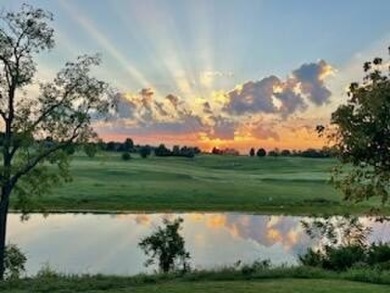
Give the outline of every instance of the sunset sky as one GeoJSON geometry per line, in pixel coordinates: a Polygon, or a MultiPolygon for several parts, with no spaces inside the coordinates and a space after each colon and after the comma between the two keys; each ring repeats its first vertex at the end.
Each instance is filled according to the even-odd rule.
{"type": "Polygon", "coordinates": [[[42,0],[38,1],[0,0],[1,8],[17,10],[23,2],[49,10],[54,14],[54,26],[56,34],[56,47],[50,53],[39,56],[37,60],[39,70],[36,80],[47,80],[67,62],[82,54],[100,53],[104,61],[94,74],[110,83],[118,92],[119,112],[107,121],[95,121],[95,128],[103,139],[123,141],[127,137],[132,137],[136,144],[196,145],[206,150],[214,147],[233,147],[245,153],[251,147],[303,149],[309,147],[320,147],[324,144],[314,133],[315,125],[329,122],[330,114],[338,105],[346,100],[345,90],[349,82],[362,79],[362,63],[376,56],[385,56],[390,42],[390,0],[346,0],[342,1],[304,0],[121,0],[108,1],[94,0],[42,0]]]}

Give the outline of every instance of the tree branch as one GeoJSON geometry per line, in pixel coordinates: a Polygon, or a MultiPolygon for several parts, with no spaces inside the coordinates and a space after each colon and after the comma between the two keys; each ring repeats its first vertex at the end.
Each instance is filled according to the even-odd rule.
{"type": "Polygon", "coordinates": [[[79,123],[75,128],[71,137],[64,143],[62,143],[40,154],[33,159],[28,162],[22,169],[15,173],[10,180],[11,186],[14,186],[21,177],[26,174],[30,171],[39,163],[49,156],[49,155],[70,145],[79,135],[78,131],[83,124],[84,123],[79,123]]]}

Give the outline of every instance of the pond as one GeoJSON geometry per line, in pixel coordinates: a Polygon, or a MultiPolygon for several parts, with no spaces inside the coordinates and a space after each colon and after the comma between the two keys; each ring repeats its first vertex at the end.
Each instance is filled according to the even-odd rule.
{"type": "MultiPolygon", "coordinates": [[[[187,250],[191,253],[191,263],[193,267],[200,269],[210,269],[234,264],[239,260],[245,263],[250,263],[256,260],[270,259],[273,264],[296,264],[298,260],[298,255],[304,253],[309,246],[315,245],[314,241],[307,236],[301,224],[301,220],[309,218],[286,216],[270,216],[235,213],[182,213],[178,214],[117,214],[113,215],[91,214],[50,214],[47,218],[40,214],[32,214],[28,221],[20,222],[20,214],[9,214],[7,242],[16,243],[27,255],[27,271],[28,275],[36,274],[39,269],[48,264],[52,268],[60,272],[72,274],[100,274],[132,275],[142,272],[151,272],[153,268],[146,269],[143,264],[146,259],[137,244],[142,237],[151,233],[155,227],[161,224],[163,217],[175,218],[179,216],[183,218],[184,222],[182,234],[185,238],[187,250]]],[[[373,228],[369,241],[390,241],[390,222],[381,223],[365,218],[360,218],[364,224],[373,228]]]]}

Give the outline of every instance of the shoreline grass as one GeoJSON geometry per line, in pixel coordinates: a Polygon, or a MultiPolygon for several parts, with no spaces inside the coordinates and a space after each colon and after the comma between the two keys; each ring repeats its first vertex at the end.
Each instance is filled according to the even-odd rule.
{"type": "Polygon", "coordinates": [[[40,275],[36,277],[17,280],[12,280],[0,283],[0,290],[10,292],[104,292],[151,292],[155,291],[164,292],[199,292],[205,290],[212,292],[252,292],[251,290],[268,288],[275,291],[266,292],[296,292],[290,290],[302,290],[298,292],[388,292],[390,285],[390,272],[371,269],[354,269],[344,272],[335,272],[301,266],[299,267],[283,267],[262,269],[248,273],[234,268],[228,268],[212,271],[196,271],[183,275],[178,273],[147,275],[139,275],[131,277],[96,275],[63,275],[52,273],[40,275]],[[317,284],[328,284],[328,287],[313,289],[317,284]],[[362,291],[354,291],[357,287],[362,291]],[[230,291],[233,287],[237,291],[230,291]],[[280,291],[274,290],[278,287],[280,291]]]}

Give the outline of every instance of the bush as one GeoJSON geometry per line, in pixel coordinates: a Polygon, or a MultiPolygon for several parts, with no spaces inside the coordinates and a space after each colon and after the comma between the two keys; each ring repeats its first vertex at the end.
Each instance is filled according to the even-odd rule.
{"type": "Polygon", "coordinates": [[[302,264],[307,266],[318,267],[329,270],[340,271],[344,271],[350,268],[364,268],[371,267],[386,270],[390,268],[390,245],[381,243],[379,244],[372,244],[371,246],[351,245],[336,247],[327,246],[323,251],[310,249],[303,255],[298,257],[302,264]]]}
{"type": "Polygon", "coordinates": [[[306,266],[315,267],[323,267],[323,264],[325,255],[320,250],[316,250],[316,251],[311,248],[309,248],[305,254],[299,256],[299,261],[300,261],[302,265],[306,266]]]}
{"type": "Polygon", "coordinates": [[[378,244],[374,244],[369,247],[367,254],[367,263],[370,265],[378,265],[385,269],[389,269],[390,267],[390,244],[380,243],[378,244]]]}
{"type": "Polygon", "coordinates": [[[4,270],[5,279],[17,279],[20,277],[21,273],[25,272],[25,264],[27,260],[26,256],[25,255],[16,244],[9,244],[5,247],[4,266],[5,272],[4,270]]]}
{"type": "Polygon", "coordinates": [[[244,265],[241,269],[242,274],[246,276],[249,276],[253,274],[261,271],[268,270],[270,267],[270,260],[264,260],[260,261],[258,260],[249,265],[244,265]]]}
{"type": "Polygon", "coordinates": [[[365,262],[366,259],[365,248],[357,245],[348,246],[336,248],[328,248],[325,259],[323,263],[323,268],[338,271],[344,271],[353,266],[357,263],[365,262]]]}
{"type": "Polygon", "coordinates": [[[122,160],[127,161],[131,159],[131,157],[130,153],[126,152],[124,153],[122,153],[121,158],[122,156],[122,160]]]}

